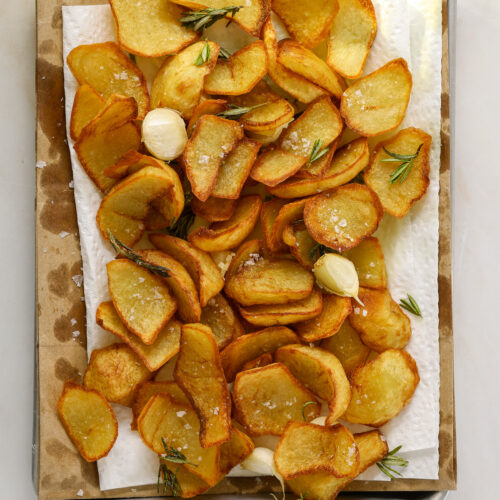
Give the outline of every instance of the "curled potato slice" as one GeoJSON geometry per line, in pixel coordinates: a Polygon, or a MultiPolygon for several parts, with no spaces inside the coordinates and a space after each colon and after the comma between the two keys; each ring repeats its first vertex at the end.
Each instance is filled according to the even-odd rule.
{"type": "Polygon", "coordinates": [[[241,370],[242,371],[250,370],[254,368],[258,368],[269,365],[269,364],[273,363],[272,353],[264,353],[258,357],[245,363],[242,367],[241,370]]]}
{"type": "Polygon", "coordinates": [[[312,270],[314,265],[315,259],[314,255],[317,244],[310,235],[303,223],[291,223],[286,226],[283,232],[283,239],[289,247],[291,254],[296,258],[299,263],[307,269],[312,270]]]}
{"type": "Polygon", "coordinates": [[[205,325],[211,328],[214,337],[219,350],[224,349],[234,338],[238,337],[241,327],[239,320],[228,302],[221,293],[209,300],[206,306],[203,308],[200,322],[205,325]]]}
{"type": "Polygon", "coordinates": [[[294,154],[293,152],[289,152],[271,145],[259,155],[254,165],[250,174],[251,178],[267,186],[276,186],[287,179],[300,170],[307,160],[303,156],[294,154]]]}
{"type": "Polygon", "coordinates": [[[279,212],[272,227],[271,236],[269,243],[269,250],[274,253],[278,252],[283,247],[283,233],[286,227],[293,222],[302,218],[305,204],[307,200],[304,199],[298,200],[283,205],[279,211],[279,212]]]}
{"type": "Polygon", "coordinates": [[[189,121],[187,129],[188,136],[191,136],[195,129],[198,121],[202,116],[208,114],[212,115],[216,115],[224,111],[228,108],[226,100],[220,99],[208,99],[200,102],[193,112],[193,115],[189,121]]]}
{"type": "Polygon", "coordinates": [[[211,195],[205,202],[202,202],[195,197],[191,201],[191,209],[196,215],[209,222],[215,222],[228,221],[234,213],[237,204],[237,200],[217,198],[211,195]]]}
{"type": "Polygon", "coordinates": [[[93,88],[86,84],[80,86],[76,92],[73,104],[70,122],[70,135],[72,139],[76,141],[84,127],[98,115],[103,109],[105,105],[105,101],[93,88]]]}
{"type": "Polygon", "coordinates": [[[260,258],[261,255],[263,255],[263,249],[262,240],[253,239],[245,242],[238,248],[230,263],[226,273],[225,278],[226,282],[242,267],[244,263],[250,259],[254,260],[260,258]]]}
{"type": "MultiPolygon", "coordinates": [[[[275,221],[279,214],[281,208],[285,205],[286,201],[278,198],[273,198],[265,202],[264,201],[261,211],[260,219],[263,233],[263,239],[265,247],[270,251],[272,247],[273,232],[273,228],[275,221]]],[[[285,244],[277,242],[277,248],[275,249],[275,253],[284,253],[288,250],[285,244]]]]}

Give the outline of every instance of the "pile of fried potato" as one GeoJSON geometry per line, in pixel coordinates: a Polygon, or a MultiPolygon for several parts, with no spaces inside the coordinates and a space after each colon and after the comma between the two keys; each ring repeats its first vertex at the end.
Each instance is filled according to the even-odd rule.
{"type": "Polygon", "coordinates": [[[254,452],[254,436],[280,436],[274,455],[274,466],[291,490],[302,498],[331,500],[359,474],[388,455],[387,445],[379,429],[352,435],[348,422],[380,427],[398,415],[410,401],[419,382],[417,364],[404,349],[411,340],[411,320],[389,293],[383,250],[374,234],[384,214],[402,218],[425,193],[429,183],[430,136],[415,127],[395,132],[405,116],[413,81],[404,59],[394,59],[367,76],[362,72],[376,34],[375,12],[370,0],[248,0],[243,7],[229,7],[219,0],[110,0],[119,42],[83,45],[72,50],[66,61],[80,85],[74,101],[70,129],[80,163],[103,195],[96,218],[102,237],[114,247],[118,257],[107,264],[109,297],[97,307],[96,323],[116,337],[116,343],[93,351],[81,385],[67,381],[57,407],[62,423],[84,458],[91,462],[107,455],[117,437],[118,427],[110,402],[133,408],[132,428],[159,458],[159,488],[166,494],[190,497],[206,492],[254,452]],[[140,122],[150,110],[163,107],[177,111],[185,122],[189,139],[181,157],[168,163],[151,156],[141,142],[140,122]],[[353,263],[360,285],[358,299],[336,295],[319,286],[312,269],[320,256],[331,251],[340,254],[353,263]],[[221,18],[220,23],[234,21],[251,42],[230,54],[203,29],[221,18]],[[158,69],[149,91],[141,68],[148,57],[158,69]],[[291,37],[279,41],[270,10],[281,19],[291,37]],[[370,150],[377,135],[384,138],[370,150]]]}

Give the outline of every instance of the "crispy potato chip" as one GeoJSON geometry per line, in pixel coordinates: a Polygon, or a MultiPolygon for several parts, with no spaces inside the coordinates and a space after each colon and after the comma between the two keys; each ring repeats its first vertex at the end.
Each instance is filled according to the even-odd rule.
{"type": "Polygon", "coordinates": [[[383,289],[387,287],[387,275],[383,252],[379,240],[374,237],[369,237],[364,240],[356,247],[344,253],[343,256],[352,261],[355,266],[359,280],[359,285],[366,288],[383,289]]]}
{"type": "Polygon", "coordinates": [[[177,303],[170,293],[168,288],[161,278],[135,263],[127,259],[116,259],[107,264],[108,287],[110,295],[117,313],[128,330],[139,337],[147,345],[153,344],[160,332],[174,314],[177,308],[177,303]]]}
{"type": "Polygon", "coordinates": [[[288,422],[293,421],[310,421],[317,417],[320,411],[320,405],[312,393],[300,384],[285,366],[279,363],[275,363],[266,366],[238,373],[235,380],[233,390],[233,400],[235,412],[235,419],[253,436],[269,434],[278,436],[282,434],[288,422]],[[304,406],[307,402],[314,402],[308,405],[304,406]]]}
{"type": "Polygon", "coordinates": [[[249,235],[252,231],[258,220],[262,203],[261,197],[257,195],[242,197],[237,203],[236,210],[229,220],[212,224],[209,228],[201,228],[189,234],[188,238],[191,243],[202,250],[209,252],[228,250],[236,247],[242,243],[249,235]]]}
{"type": "Polygon", "coordinates": [[[219,269],[209,254],[198,249],[188,242],[182,239],[165,234],[150,234],[149,238],[155,247],[179,261],[186,269],[198,288],[201,306],[205,307],[210,299],[219,293],[224,286],[224,280],[219,269]]]}
{"type": "Polygon", "coordinates": [[[353,183],[336,188],[331,191],[317,196],[309,200],[304,207],[304,221],[308,231],[315,240],[319,243],[339,251],[344,251],[356,246],[365,238],[371,235],[377,228],[383,214],[383,210],[377,197],[369,188],[363,185],[353,183]]]}
{"type": "Polygon", "coordinates": [[[316,47],[327,35],[339,9],[338,0],[302,0],[299,10],[294,0],[272,0],[272,9],[280,18],[293,38],[294,38],[305,47],[310,48],[316,47]]]}
{"type": "Polygon", "coordinates": [[[141,0],[140,8],[137,8],[137,0],[110,0],[111,7],[115,22],[118,41],[122,48],[132,53],[145,57],[157,57],[174,54],[197,39],[198,35],[194,31],[183,27],[179,20],[182,14],[182,9],[172,3],[161,0],[141,0]]]}
{"type": "Polygon", "coordinates": [[[330,146],[328,152],[322,156],[318,159],[311,163],[308,162],[295,174],[295,178],[311,178],[315,179],[322,178],[327,172],[331,164],[339,142],[340,142],[340,138],[337,138],[330,146]]]}
{"type": "Polygon", "coordinates": [[[328,403],[329,411],[326,421],[326,425],[333,425],[336,421],[346,410],[351,399],[351,391],[349,381],[339,360],[331,353],[320,348],[300,345],[286,345],[278,349],[275,353],[275,361],[284,364],[297,379],[317,396],[328,403]]]}
{"type": "Polygon", "coordinates": [[[138,119],[143,119],[149,109],[149,96],[146,81],[140,69],[122,52],[117,44],[112,42],[76,46],[67,56],[67,64],[78,82],[82,85],[87,83],[106,100],[113,94],[132,97],[136,100],[138,108],[138,119]]]}
{"type": "Polygon", "coordinates": [[[340,111],[348,127],[363,136],[368,137],[379,135],[393,130],[399,126],[404,118],[409,101],[412,87],[412,77],[405,60],[401,58],[389,62],[374,72],[359,79],[343,93],[341,101],[340,111]]]}
{"type": "Polygon", "coordinates": [[[336,334],[352,310],[351,299],[348,297],[342,297],[332,294],[325,294],[323,297],[323,308],[320,315],[313,319],[296,324],[294,327],[295,332],[306,342],[314,342],[324,338],[330,337],[336,334]]]}
{"type": "Polygon", "coordinates": [[[325,471],[337,477],[353,477],[357,475],[359,467],[359,453],[352,434],[346,427],[340,424],[331,427],[302,422],[290,422],[286,427],[274,452],[274,462],[277,470],[285,480],[320,471],[325,471]]]}
{"type": "Polygon", "coordinates": [[[286,99],[276,98],[275,100],[269,101],[263,101],[267,104],[254,109],[243,115],[239,122],[243,124],[246,131],[258,133],[265,133],[269,131],[273,131],[289,123],[294,118],[294,108],[286,99]]]}
{"type": "Polygon", "coordinates": [[[258,40],[244,47],[233,54],[226,60],[219,60],[213,70],[207,77],[205,81],[204,91],[208,94],[215,95],[238,95],[245,94],[251,91],[263,77],[267,72],[267,57],[264,42],[258,40]]]}
{"type": "Polygon", "coordinates": [[[124,154],[117,162],[104,170],[104,175],[114,179],[121,179],[139,170],[145,166],[155,166],[160,168],[164,162],[138,152],[137,150],[131,149],[124,154]]]}
{"type": "Polygon", "coordinates": [[[215,263],[218,267],[223,277],[226,273],[235,254],[236,253],[228,249],[223,251],[215,252],[211,252],[210,254],[215,263]]]}
{"type": "Polygon", "coordinates": [[[273,228],[275,221],[279,214],[282,207],[285,205],[286,201],[278,198],[272,198],[271,200],[264,202],[261,211],[260,219],[262,228],[265,247],[270,251],[274,248],[276,253],[285,253],[287,249],[286,245],[282,242],[276,241],[276,246],[272,247],[273,243],[273,228]]]}
{"type": "Polygon", "coordinates": [[[269,364],[273,363],[273,361],[272,354],[267,352],[254,359],[247,362],[242,366],[241,371],[252,370],[250,369],[258,368],[269,365],[269,364]]]}
{"type": "Polygon", "coordinates": [[[397,349],[402,349],[409,343],[411,336],[411,324],[410,320],[400,307],[392,298],[387,289],[377,290],[360,288],[359,295],[359,299],[364,305],[363,307],[356,305],[349,317],[349,321],[352,327],[356,329],[359,333],[363,343],[375,351],[380,352],[390,348],[397,349]]]}
{"type": "Polygon", "coordinates": [[[202,201],[206,201],[215,187],[219,170],[224,160],[243,137],[243,129],[238,122],[211,115],[203,115],[199,120],[194,132],[187,144],[183,154],[183,159],[186,169],[186,174],[191,184],[193,194],[202,201]]]}
{"type": "Polygon", "coordinates": [[[237,204],[237,200],[231,199],[224,199],[211,196],[204,202],[202,202],[195,197],[191,201],[191,208],[195,214],[209,222],[215,222],[226,221],[230,219],[234,213],[237,204]]]}
{"type": "Polygon", "coordinates": [[[180,333],[181,324],[175,320],[169,321],[165,327],[161,330],[153,344],[149,345],[144,344],[137,336],[128,331],[118,315],[111,301],[101,303],[97,309],[96,314],[97,324],[106,330],[114,334],[133,349],[151,373],[157,370],[162,366],[179,351],[180,333]]]}
{"type": "Polygon", "coordinates": [[[238,336],[240,329],[239,321],[233,310],[228,302],[221,293],[209,300],[206,306],[203,308],[200,323],[211,328],[214,337],[219,350],[224,349],[234,338],[238,336]]]}
{"type": "Polygon", "coordinates": [[[290,253],[296,258],[299,263],[307,269],[312,269],[315,261],[311,257],[313,250],[317,245],[308,232],[303,223],[292,225],[293,231],[294,242],[293,246],[290,246],[290,253]]]}
{"type": "Polygon", "coordinates": [[[292,152],[285,151],[275,146],[270,146],[259,155],[249,176],[256,181],[268,186],[276,186],[296,173],[307,161],[303,156],[297,155],[292,152]]]}
{"type": "Polygon", "coordinates": [[[84,376],[84,385],[88,388],[97,390],[110,402],[118,403],[127,406],[131,406],[134,400],[135,390],[139,384],[151,378],[152,374],[142,362],[141,360],[129,346],[123,343],[115,343],[104,348],[93,350],[86,370],[84,376]]]}
{"type": "Polygon", "coordinates": [[[406,351],[393,349],[388,349],[373,360],[355,370],[351,377],[352,393],[352,400],[342,418],[348,422],[364,424],[374,427],[382,426],[400,413],[403,408],[408,404],[412,397],[420,380],[416,363],[406,351]]]}
{"type": "Polygon", "coordinates": [[[208,114],[212,115],[216,115],[228,109],[227,100],[217,99],[209,99],[201,101],[195,109],[187,127],[188,136],[191,136],[195,129],[198,121],[202,116],[208,114]]]}
{"type": "Polygon", "coordinates": [[[414,128],[408,128],[401,131],[392,138],[377,145],[369,166],[363,174],[364,181],[378,196],[385,212],[397,217],[403,217],[410,209],[413,204],[424,196],[429,185],[430,161],[429,157],[432,138],[422,130],[414,128]],[[393,172],[405,162],[396,159],[387,154],[384,149],[398,155],[418,155],[411,163],[410,168],[403,173],[392,183],[393,172]]]}
{"type": "Polygon", "coordinates": [[[75,151],[82,166],[91,179],[102,192],[106,191],[114,185],[116,181],[106,176],[104,172],[109,167],[114,164],[127,152],[132,149],[139,149],[141,142],[140,132],[132,121],[137,117],[137,105],[133,98],[128,98],[120,96],[114,96],[105,104],[104,109],[83,128],[74,146],[75,151]]]}
{"type": "Polygon", "coordinates": [[[201,324],[189,324],[182,327],[181,346],[179,355],[174,372],[174,379],[184,391],[192,403],[201,421],[200,442],[203,448],[208,448],[220,444],[229,440],[231,436],[231,397],[228,389],[219,355],[219,351],[213,333],[209,327],[201,324]]]}
{"type": "Polygon", "coordinates": [[[336,99],[340,99],[346,86],[340,77],[321,59],[313,52],[307,49],[300,44],[290,39],[284,39],[279,44],[279,52],[278,61],[286,68],[295,73],[300,75],[318,86],[323,88],[333,95],[336,99]]]}
{"type": "Polygon", "coordinates": [[[214,42],[199,41],[183,49],[178,53],[166,59],[153,81],[151,91],[151,108],[166,107],[179,111],[182,117],[187,120],[192,117],[202,95],[205,79],[215,66],[220,49],[219,45],[214,42]],[[206,42],[210,48],[208,61],[200,65],[196,65],[195,62],[204,47],[206,42]]]}
{"type": "Polygon", "coordinates": [[[298,178],[293,178],[284,183],[268,189],[270,193],[281,198],[295,198],[313,195],[335,188],[350,181],[369,164],[370,154],[367,139],[361,138],[353,141],[336,152],[330,165],[320,179],[308,178],[304,179],[298,178]]]}
{"type": "Polygon", "coordinates": [[[321,312],[323,304],[321,292],[314,288],[310,296],[299,301],[291,302],[285,304],[271,305],[258,305],[247,307],[239,307],[240,313],[246,321],[254,325],[261,326],[266,326],[285,325],[302,321],[318,316],[321,312]]]}
{"type": "Polygon", "coordinates": [[[83,128],[101,112],[105,106],[105,101],[93,88],[85,84],[80,86],[76,92],[73,105],[70,122],[70,135],[73,140],[77,140],[83,128]]]}
{"type": "Polygon", "coordinates": [[[109,403],[98,391],[81,386],[71,381],[67,381],[64,385],[63,391],[58,401],[57,407],[59,416],[67,433],[84,459],[88,462],[92,462],[106,456],[113,446],[118,435],[118,423],[114,413],[109,403]]]}
{"type": "Polygon", "coordinates": [[[371,0],[338,0],[339,6],[339,11],[332,24],[328,40],[328,48],[327,63],[342,76],[351,79],[356,79],[361,76],[377,31],[377,24],[375,11],[371,0]]]}
{"type": "Polygon", "coordinates": [[[163,381],[173,382],[174,380],[173,373],[177,360],[178,355],[176,355],[166,363],[160,369],[156,374],[154,380],[158,382],[165,382],[163,381]]]}
{"type": "Polygon", "coordinates": [[[261,240],[253,239],[245,242],[238,248],[233,258],[232,259],[225,275],[225,280],[226,282],[242,267],[244,263],[250,259],[258,259],[263,253],[263,245],[261,240]]]}
{"type": "Polygon", "coordinates": [[[286,227],[293,222],[303,218],[303,211],[307,200],[303,199],[304,200],[298,200],[285,204],[280,210],[276,218],[271,231],[271,238],[268,244],[270,251],[274,253],[279,252],[283,245],[283,233],[286,227]]]}
{"type": "Polygon", "coordinates": [[[243,432],[233,425],[231,432],[231,439],[221,445],[220,450],[220,465],[219,463],[220,478],[226,475],[236,466],[242,462],[251,454],[255,447],[253,440],[243,432]]]}
{"type": "Polygon", "coordinates": [[[272,327],[256,332],[247,334],[240,337],[235,340],[221,352],[221,360],[226,378],[227,382],[232,382],[244,364],[249,362],[266,353],[272,353],[280,347],[289,344],[295,344],[301,342],[296,334],[288,328],[284,327],[272,327]]]}
{"type": "MultiPolygon", "coordinates": [[[[177,478],[177,483],[181,490],[178,495],[182,498],[192,498],[201,495],[211,488],[212,486],[195,474],[186,469],[183,465],[179,465],[175,463],[160,460],[160,464],[168,469],[177,478]]],[[[160,489],[166,487],[162,485],[163,477],[160,477],[161,488],[157,491],[167,495],[171,494],[171,490],[167,487],[164,489],[160,489]]]]}

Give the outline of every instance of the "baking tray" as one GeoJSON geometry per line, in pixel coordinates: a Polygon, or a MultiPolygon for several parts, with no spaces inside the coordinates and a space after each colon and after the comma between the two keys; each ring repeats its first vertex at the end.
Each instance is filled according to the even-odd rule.
{"type": "MultiPolygon", "coordinates": [[[[46,167],[36,170],[36,306],[35,378],[33,449],[33,484],[41,500],[54,500],[80,498],[148,498],[157,497],[155,487],[140,487],[100,492],[96,465],[84,461],[68,439],[58,419],[56,407],[63,383],[67,379],[81,380],[87,362],[83,292],[79,279],[81,268],[78,231],[73,191],[69,186],[72,176],[65,130],[62,45],[62,5],[85,5],[103,3],[95,0],[37,0],[37,55],[36,68],[37,114],[36,137],[37,159],[45,161],[46,167]],[[73,335],[75,331],[82,332],[75,340],[73,335]],[[76,496],[79,490],[83,490],[83,496],[76,496]]],[[[452,305],[451,296],[450,145],[450,120],[453,116],[453,99],[449,90],[453,89],[456,0],[443,0],[442,124],[441,134],[442,142],[439,214],[440,233],[439,238],[439,332],[441,365],[440,384],[439,480],[400,479],[390,482],[354,481],[339,498],[371,500],[386,498],[404,500],[421,499],[444,500],[447,490],[455,489],[457,476],[453,373],[452,305]]],[[[229,498],[244,494],[246,499],[269,498],[269,492],[279,492],[279,485],[271,478],[228,478],[211,490],[210,499],[229,498]]]]}

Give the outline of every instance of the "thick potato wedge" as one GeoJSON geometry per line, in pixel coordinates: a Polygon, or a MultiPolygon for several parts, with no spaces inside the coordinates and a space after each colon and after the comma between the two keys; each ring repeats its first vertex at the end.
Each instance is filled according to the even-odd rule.
{"type": "Polygon", "coordinates": [[[323,305],[322,295],[319,290],[313,289],[311,295],[305,299],[298,301],[275,305],[260,305],[245,307],[239,307],[240,313],[245,320],[254,325],[261,326],[268,326],[285,325],[302,321],[318,316],[321,312],[323,305]]]}
{"type": "Polygon", "coordinates": [[[340,424],[331,427],[302,422],[290,422],[286,427],[274,452],[274,462],[277,470],[285,480],[320,471],[325,471],[337,477],[353,477],[358,474],[359,464],[359,453],[352,434],[346,427],[340,424]]]}
{"type": "Polygon", "coordinates": [[[324,173],[322,177],[318,179],[312,178],[300,179],[302,178],[293,178],[277,186],[267,189],[272,194],[281,198],[298,198],[317,194],[337,187],[350,181],[369,164],[370,154],[368,143],[366,139],[361,138],[353,141],[336,152],[330,165],[324,173]]]}
{"type": "Polygon", "coordinates": [[[363,343],[375,351],[380,352],[390,348],[397,349],[402,349],[409,343],[411,336],[411,324],[410,320],[400,307],[392,298],[387,289],[379,290],[366,289],[360,288],[359,298],[365,306],[363,307],[356,305],[349,317],[349,321],[352,327],[356,329],[359,333],[363,343]]]}
{"type": "Polygon", "coordinates": [[[200,443],[203,448],[213,447],[229,440],[231,436],[231,397],[228,389],[219,355],[219,351],[210,327],[200,324],[188,324],[182,326],[180,350],[174,373],[174,379],[184,391],[192,403],[200,419],[200,443]]]}
{"type": "Polygon", "coordinates": [[[159,369],[170,359],[178,353],[180,345],[180,333],[181,325],[178,321],[174,320],[169,321],[163,329],[161,330],[153,344],[149,345],[144,344],[137,336],[128,331],[118,315],[111,301],[101,303],[96,312],[96,320],[98,325],[115,335],[132,348],[142,361],[149,371],[153,372],[159,369]]]}
{"type": "Polygon", "coordinates": [[[149,96],[146,81],[140,69],[122,52],[117,44],[113,42],[100,43],[78,46],[71,51],[67,58],[68,65],[76,79],[81,85],[86,84],[90,86],[106,100],[113,94],[132,97],[136,100],[138,108],[137,119],[143,119],[149,109],[149,96]]]}
{"type": "Polygon", "coordinates": [[[328,46],[327,63],[342,76],[351,79],[356,79],[361,76],[372,45],[376,35],[377,25],[375,10],[371,0],[338,0],[339,6],[339,11],[332,24],[328,40],[328,46]]]}
{"type": "Polygon", "coordinates": [[[262,198],[258,195],[250,195],[239,199],[235,211],[229,220],[212,224],[209,228],[201,228],[189,234],[188,238],[191,243],[202,250],[209,252],[228,250],[239,246],[251,233],[258,220],[262,203],[262,198]]]}
{"type": "Polygon", "coordinates": [[[284,39],[279,44],[279,52],[278,61],[286,68],[303,77],[326,90],[337,99],[340,99],[343,92],[346,86],[340,77],[330,68],[326,62],[321,59],[313,52],[305,48],[301,44],[289,39],[284,39]]]}
{"type": "Polygon", "coordinates": [[[385,212],[397,217],[403,217],[410,209],[413,204],[424,196],[429,185],[430,163],[429,157],[432,138],[422,130],[414,128],[408,128],[401,131],[392,138],[377,145],[369,166],[363,174],[364,181],[378,196],[385,212]],[[402,175],[392,183],[391,178],[395,169],[404,163],[389,156],[385,150],[400,155],[418,155],[412,162],[408,173],[402,175]]]}
{"type": "Polygon", "coordinates": [[[297,379],[317,396],[328,403],[329,411],[326,421],[326,425],[333,425],[346,410],[351,399],[351,390],[350,385],[340,361],[331,353],[320,348],[301,345],[285,345],[276,351],[274,357],[275,361],[284,364],[297,379]]]}
{"type": "Polygon", "coordinates": [[[355,370],[351,377],[352,393],[351,403],[342,417],[345,421],[368,425],[374,427],[382,426],[401,412],[411,399],[419,382],[419,376],[417,366],[414,360],[406,351],[390,349],[382,353],[373,360],[355,370]]]}
{"type": "Polygon", "coordinates": [[[259,40],[244,47],[235,53],[227,60],[219,60],[213,70],[207,77],[205,81],[204,90],[207,94],[214,95],[241,95],[250,92],[264,76],[267,72],[267,56],[264,42],[259,40]]]}
{"type": "Polygon", "coordinates": [[[303,218],[304,207],[307,200],[304,199],[298,200],[283,205],[278,214],[272,227],[271,236],[270,240],[268,243],[269,250],[273,253],[279,252],[283,245],[283,233],[286,227],[293,222],[303,218]]]}
{"type": "Polygon", "coordinates": [[[306,342],[314,342],[324,338],[331,337],[337,333],[348,316],[353,311],[350,297],[342,297],[331,294],[325,294],[323,297],[323,308],[320,315],[310,320],[299,323],[294,326],[294,331],[306,342]]]}
{"type": "Polygon", "coordinates": [[[135,390],[139,384],[151,378],[152,374],[142,362],[141,360],[129,346],[123,343],[115,343],[104,348],[93,350],[87,368],[84,375],[84,383],[85,387],[96,390],[102,394],[108,401],[121,404],[125,406],[131,406],[134,400],[135,390]]]}
{"type": "Polygon", "coordinates": [[[118,435],[118,423],[115,415],[109,403],[98,391],[81,386],[68,380],[64,385],[63,391],[58,401],[57,407],[59,416],[67,433],[84,459],[88,462],[93,462],[107,455],[113,446],[118,435]]]}
{"type": "Polygon", "coordinates": [[[239,320],[228,302],[221,293],[209,300],[206,306],[203,308],[200,322],[210,328],[217,344],[218,349],[221,350],[231,343],[234,338],[238,337],[241,327],[239,320]]]}
{"type": "Polygon", "coordinates": [[[233,390],[233,400],[235,411],[235,419],[253,436],[269,434],[278,436],[282,434],[288,422],[293,421],[311,421],[319,415],[320,405],[312,393],[302,386],[300,382],[294,378],[288,369],[280,363],[274,363],[266,366],[238,373],[235,380],[233,390]],[[304,406],[308,402],[316,403],[304,406]]]}
{"type": "Polygon", "coordinates": [[[223,366],[226,379],[228,382],[232,382],[237,374],[242,368],[247,363],[254,360],[260,356],[267,353],[271,354],[282,346],[289,344],[295,344],[301,342],[296,334],[288,328],[284,327],[272,327],[256,332],[247,334],[240,337],[235,340],[221,352],[221,361],[223,366]]]}
{"type": "Polygon", "coordinates": [[[250,369],[258,368],[269,365],[269,364],[273,363],[272,353],[264,353],[258,357],[250,361],[249,361],[242,366],[241,371],[252,370],[250,369]]]}
{"type": "MultiPolygon", "coordinates": [[[[281,208],[285,205],[286,201],[278,198],[272,198],[271,200],[264,202],[261,211],[260,219],[263,233],[263,239],[266,250],[271,251],[273,243],[273,229],[274,223],[279,214],[281,208]]],[[[286,245],[282,241],[281,243],[277,241],[276,244],[275,253],[286,253],[287,249],[286,245]]]]}
{"type": "Polygon", "coordinates": [[[209,300],[220,292],[224,286],[224,280],[219,269],[209,254],[198,249],[187,241],[165,234],[149,234],[149,239],[155,247],[179,261],[186,269],[198,288],[200,303],[202,307],[206,306],[209,300]]]}
{"type": "Polygon", "coordinates": [[[304,208],[304,221],[308,231],[317,242],[339,251],[347,250],[356,246],[365,238],[371,235],[377,228],[383,214],[383,210],[377,197],[369,188],[363,185],[353,183],[336,188],[331,191],[317,196],[307,201],[304,208]]]}
{"type": "Polygon", "coordinates": [[[254,165],[250,174],[251,178],[267,186],[276,186],[290,177],[300,170],[308,160],[302,156],[286,151],[275,146],[270,146],[263,151],[258,157],[254,165]]]}
{"type": "Polygon", "coordinates": [[[139,337],[146,345],[152,345],[160,332],[174,314],[177,308],[177,303],[170,293],[168,288],[162,279],[128,259],[116,259],[107,264],[108,287],[110,295],[117,313],[128,330],[139,337]]]}
{"type": "Polygon", "coordinates": [[[201,101],[195,109],[187,127],[187,132],[189,137],[191,136],[195,129],[198,121],[202,116],[208,114],[212,115],[216,115],[225,111],[228,109],[227,101],[222,99],[209,99],[201,101]]]}
{"type": "Polygon", "coordinates": [[[243,432],[233,425],[231,432],[231,439],[220,446],[220,461],[219,466],[220,478],[228,474],[234,467],[242,462],[251,454],[255,447],[253,440],[243,432]]]}
{"type": "Polygon", "coordinates": [[[243,128],[238,122],[211,115],[203,115],[199,120],[194,132],[188,142],[183,154],[183,159],[186,169],[186,174],[191,184],[193,194],[202,201],[206,201],[215,187],[219,170],[224,160],[243,137],[243,128]]]}
{"type": "Polygon", "coordinates": [[[237,200],[231,199],[224,199],[211,196],[204,203],[195,197],[191,200],[191,209],[196,215],[209,222],[220,222],[229,220],[233,215],[237,205],[237,200]]]}
{"type": "Polygon", "coordinates": [[[86,84],[79,87],[75,95],[70,122],[70,135],[72,139],[76,141],[84,127],[98,115],[102,111],[105,106],[105,101],[93,88],[86,84]]]}
{"type": "Polygon", "coordinates": [[[193,115],[202,95],[205,79],[211,72],[216,64],[220,48],[218,44],[211,42],[199,41],[183,49],[178,53],[166,59],[153,81],[151,91],[151,108],[165,107],[177,110],[185,120],[189,120],[193,115]],[[210,53],[208,61],[198,66],[195,62],[206,42],[210,45],[210,53]]]}
{"type": "Polygon", "coordinates": [[[405,115],[409,101],[412,87],[412,77],[405,60],[400,58],[389,62],[374,72],[359,79],[342,94],[340,111],[348,127],[363,136],[368,137],[379,135],[396,129],[401,123],[405,115]]]}

